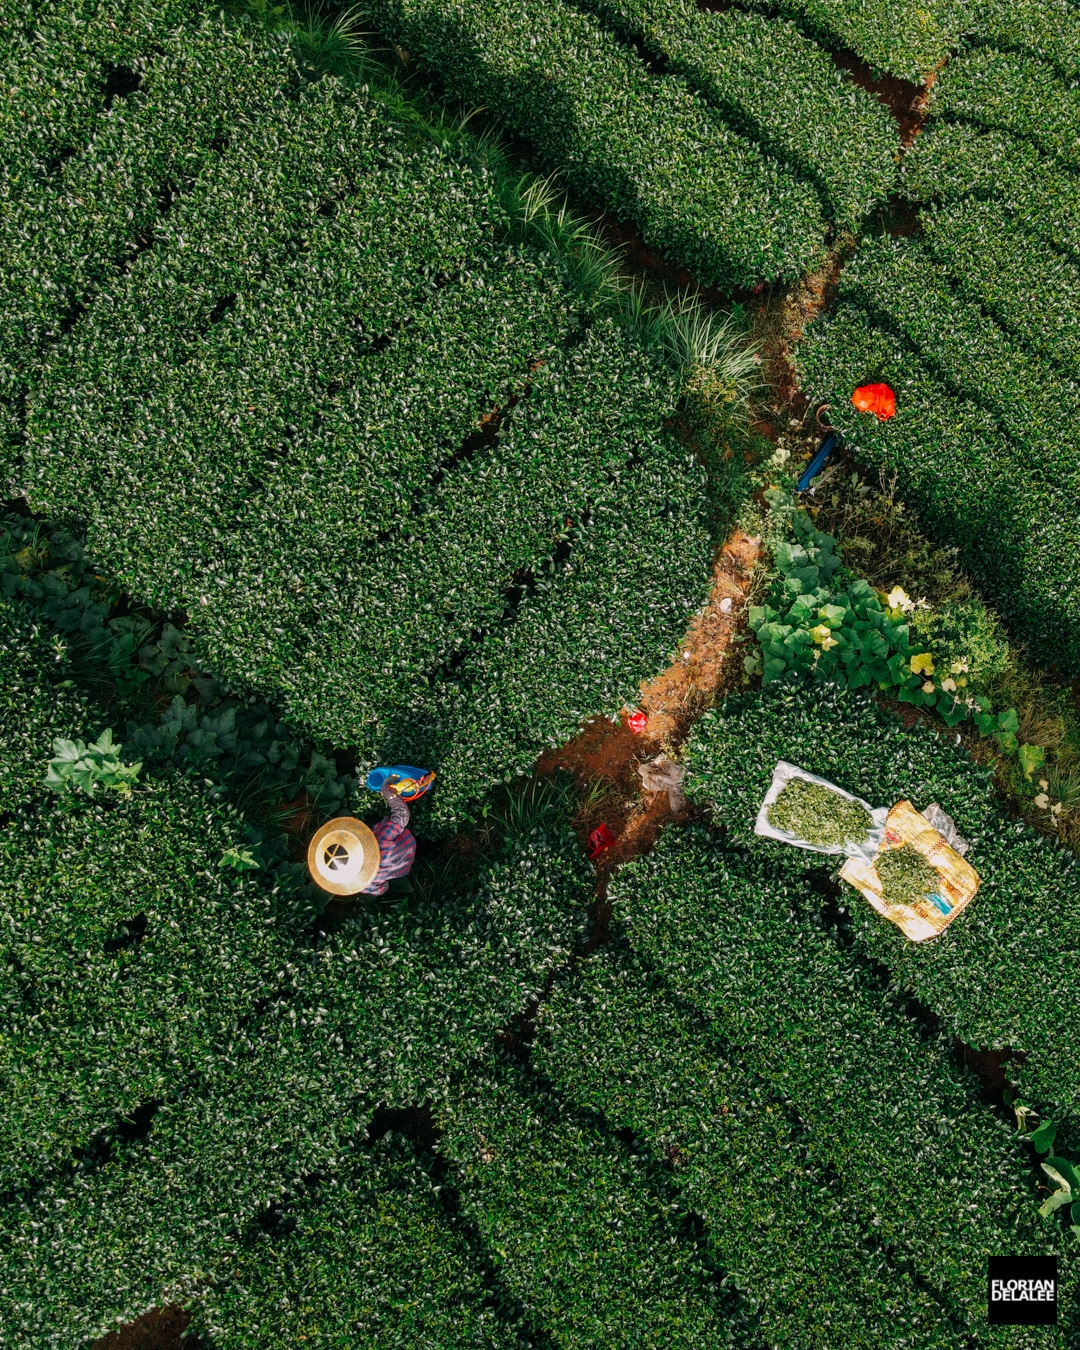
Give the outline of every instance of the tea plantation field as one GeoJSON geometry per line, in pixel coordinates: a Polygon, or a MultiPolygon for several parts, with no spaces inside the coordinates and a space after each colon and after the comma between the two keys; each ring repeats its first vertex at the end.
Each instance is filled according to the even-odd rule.
{"type": "Polygon", "coordinates": [[[931,90],[928,123],[903,161],[899,191],[919,208],[920,232],[913,238],[880,240],[862,249],[841,275],[839,302],[800,349],[800,371],[807,388],[830,401],[837,419],[867,461],[897,473],[906,494],[939,536],[962,547],[963,560],[1001,612],[1039,655],[1074,676],[1080,669],[1077,551],[1077,301],[1080,104],[1074,87],[1080,58],[1080,35],[1072,8],[1041,4],[980,13],[978,38],[950,60],[931,90]],[[902,391],[895,418],[884,424],[858,418],[843,391],[869,380],[882,380],[902,391]]]}
{"type": "Polygon", "coordinates": [[[376,0],[362,9],[136,0],[0,0],[0,1285],[0,1350],[178,1350],[288,1350],[303,1345],[441,1350],[1070,1350],[1079,1345],[1080,865],[1077,860],[1080,638],[1080,14],[1073,0],[935,0],[902,9],[873,0],[749,0],[713,10],[685,0],[376,0]],[[878,805],[938,803],[969,843],[979,894],[942,934],[914,944],[836,877],[841,860],[758,837],[753,822],[780,759],[878,805]],[[366,771],[401,761],[435,769],[436,790],[413,809],[417,862],[386,894],[332,902],[307,874],[306,840],[334,815],[381,816],[366,771]],[[844,468],[895,476],[895,499],[852,479],[864,531],[814,528],[826,496],[795,496],[799,418],[746,335],[752,322],[845,436],[844,468]],[[990,1326],[986,1282],[988,1255],[1058,1256],[1056,1326],[990,1326]],[[613,866],[584,845],[595,824],[643,821],[635,766],[662,750],[685,766],[687,807],[662,810],[613,866]],[[683,699],[665,740],[615,727],[660,672],[683,699]],[[679,298],[601,242],[610,224],[708,292],[679,298]],[[904,517],[910,574],[866,581],[904,517]],[[895,417],[856,411],[853,389],[880,381],[895,392],[895,417]],[[577,777],[536,767],[590,725],[577,777]],[[719,673],[704,698],[686,673],[704,644],[719,673]],[[727,573],[720,547],[735,530],[754,566],[727,573]],[[165,1306],[180,1309],[186,1340],[153,1328],[165,1306]],[[797,327],[764,329],[819,294],[797,327]]]}

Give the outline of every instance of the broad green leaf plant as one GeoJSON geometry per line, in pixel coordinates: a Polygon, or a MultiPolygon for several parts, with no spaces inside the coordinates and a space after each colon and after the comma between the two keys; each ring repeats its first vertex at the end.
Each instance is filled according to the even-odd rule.
{"type": "Polygon", "coordinates": [[[775,576],[767,604],[749,607],[749,622],[761,649],[744,660],[748,673],[761,673],[763,686],[795,673],[852,688],[871,686],[892,693],[899,701],[933,710],[949,728],[970,720],[981,735],[993,739],[1003,754],[1018,755],[1028,783],[1045,761],[1045,747],[1018,743],[1019,719],[1014,707],[995,712],[990,699],[969,687],[968,661],[961,657],[946,665],[914,637],[910,616],[927,602],[910,598],[899,584],[886,594],[844,568],[834,537],[816,528],[809,513],[797,505],[793,494],[780,486],[765,492],[782,538],[772,547],[775,576]]]}
{"type": "Polygon", "coordinates": [[[82,739],[74,740],[56,738],[53,743],[54,756],[49,764],[44,784],[58,793],[78,788],[93,798],[99,787],[123,797],[129,797],[142,765],[142,761],[126,766],[118,757],[123,745],[113,741],[112,728],[107,728],[96,741],[88,745],[82,739]]]}

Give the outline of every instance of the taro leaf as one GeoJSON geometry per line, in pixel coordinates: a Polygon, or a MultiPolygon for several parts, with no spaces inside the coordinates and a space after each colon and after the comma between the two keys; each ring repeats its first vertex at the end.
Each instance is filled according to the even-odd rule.
{"type": "Polygon", "coordinates": [[[1071,1165],[1064,1160],[1053,1158],[1041,1164],[1043,1170],[1060,1187],[1039,1208],[1040,1217],[1047,1217],[1068,1203],[1073,1203],[1075,1199],[1071,1182],[1059,1167],[1063,1162],[1075,1178],[1071,1165]]]}
{"type": "Polygon", "coordinates": [[[1035,770],[1042,768],[1045,760],[1045,749],[1042,745],[1028,744],[1019,746],[1019,759],[1026,778],[1031,782],[1035,770]]]}
{"type": "Polygon", "coordinates": [[[1041,1166],[1064,1185],[1074,1192],[1076,1198],[1080,1198],[1080,1175],[1071,1161],[1062,1157],[1050,1156],[1041,1166]]]}
{"type": "Polygon", "coordinates": [[[998,715],[997,720],[997,729],[1003,733],[1017,733],[1019,725],[1018,718],[1015,708],[1009,708],[998,715]]]}
{"type": "Polygon", "coordinates": [[[1030,1136],[1031,1142],[1038,1152],[1048,1152],[1052,1146],[1058,1130],[1058,1122],[1048,1118],[1030,1136]]]}

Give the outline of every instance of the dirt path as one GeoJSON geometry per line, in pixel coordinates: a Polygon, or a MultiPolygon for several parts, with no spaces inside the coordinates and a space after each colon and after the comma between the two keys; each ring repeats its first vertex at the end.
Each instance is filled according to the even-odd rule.
{"type": "Polygon", "coordinates": [[[645,793],[636,767],[662,752],[676,756],[693,723],[735,679],[741,670],[742,648],[731,642],[744,622],[746,600],[761,542],[737,530],[717,553],[709,601],[692,622],[671,666],[641,686],[637,708],[648,716],[644,731],[635,735],[624,716],[619,725],[598,717],[562,747],[545,753],[536,764],[538,775],[569,769],[582,787],[605,788],[578,823],[584,836],[604,822],[617,840],[597,857],[597,904],[591,945],[604,940],[610,911],[606,899],[607,879],[616,867],[651,848],[662,826],[689,817],[691,807],[673,813],[666,792],[645,793]]]}

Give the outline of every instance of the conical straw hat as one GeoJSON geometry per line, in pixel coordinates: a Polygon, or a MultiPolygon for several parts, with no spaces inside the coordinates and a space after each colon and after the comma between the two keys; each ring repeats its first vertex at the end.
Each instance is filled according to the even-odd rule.
{"type": "Polygon", "coordinates": [[[353,817],[339,817],[328,822],[318,830],[309,843],[307,858],[308,869],[317,886],[332,894],[342,896],[356,894],[370,884],[379,867],[380,853],[378,842],[370,827],[353,817]]]}

